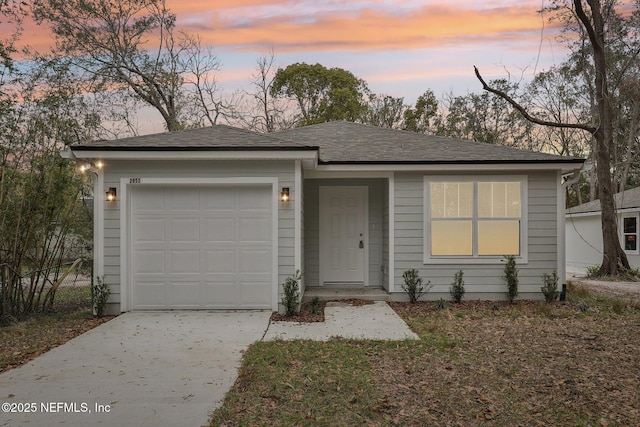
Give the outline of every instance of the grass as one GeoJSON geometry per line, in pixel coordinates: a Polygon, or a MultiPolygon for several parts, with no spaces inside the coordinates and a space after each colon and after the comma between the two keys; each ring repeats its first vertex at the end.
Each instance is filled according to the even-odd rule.
{"type": "Polygon", "coordinates": [[[397,425],[506,426],[567,425],[576,426],[606,425],[613,426],[634,425],[640,417],[640,310],[619,300],[593,295],[579,288],[569,286],[569,301],[553,303],[518,301],[514,304],[466,301],[437,311],[433,303],[393,304],[394,308],[420,337],[420,341],[393,342],[334,340],[325,343],[305,341],[256,343],[247,351],[237,382],[211,420],[211,426],[297,425],[334,426],[364,425],[377,426],[397,425]]]}
{"type": "Polygon", "coordinates": [[[81,287],[64,287],[57,290],[52,312],[44,314],[38,314],[25,319],[0,328],[0,372],[19,366],[54,347],[60,345],[109,319],[108,317],[98,319],[93,317],[91,310],[91,295],[89,286],[81,287]]]}

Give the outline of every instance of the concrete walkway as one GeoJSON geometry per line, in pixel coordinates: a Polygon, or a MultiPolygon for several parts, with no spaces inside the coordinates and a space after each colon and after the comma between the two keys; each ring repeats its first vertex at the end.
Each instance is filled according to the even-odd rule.
{"type": "Polygon", "coordinates": [[[0,403],[14,403],[22,413],[7,413],[5,406],[0,411],[0,426],[70,426],[93,425],[116,426],[206,426],[209,415],[220,403],[236,379],[243,352],[251,343],[261,339],[266,329],[271,312],[265,311],[240,312],[176,312],[126,313],[48,352],[25,365],[0,375],[0,403]]]}
{"type": "Polygon", "coordinates": [[[355,306],[343,303],[329,303],[325,310],[325,322],[312,324],[285,322],[269,322],[271,311],[217,312],[168,312],[126,313],[40,356],[29,363],[0,375],[0,426],[75,426],[92,425],[115,426],[206,426],[210,413],[218,407],[236,380],[243,353],[251,343],[264,339],[302,339],[327,340],[337,336],[356,339],[397,340],[418,338],[384,301],[369,305],[355,306]]]}
{"type": "Polygon", "coordinates": [[[322,341],[326,341],[333,337],[341,337],[351,339],[391,340],[420,339],[417,335],[411,331],[405,323],[386,302],[377,301],[372,304],[367,304],[356,306],[347,303],[337,302],[329,302],[325,308],[325,322],[311,323],[303,323],[280,321],[271,323],[264,340],[275,340],[280,339],[285,340],[306,339],[322,341]]]}

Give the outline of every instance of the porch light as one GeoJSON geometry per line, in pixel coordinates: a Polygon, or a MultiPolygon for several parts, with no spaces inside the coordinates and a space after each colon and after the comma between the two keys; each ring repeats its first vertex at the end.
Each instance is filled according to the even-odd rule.
{"type": "Polygon", "coordinates": [[[106,193],[106,200],[110,202],[115,201],[115,199],[116,201],[117,191],[115,187],[109,187],[108,191],[106,193]]]}
{"type": "Polygon", "coordinates": [[[280,194],[280,200],[283,202],[288,202],[290,198],[290,194],[289,187],[283,187],[280,194]]]}
{"type": "Polygon", "coordinates": [[[93,169],[97,169],[99,170],[103,168],[104,164],[102,161],[97,161],[95,164],[90,162],[85,163],[81,165],[80,164],[79,170],[82,174],[93,169]]]}

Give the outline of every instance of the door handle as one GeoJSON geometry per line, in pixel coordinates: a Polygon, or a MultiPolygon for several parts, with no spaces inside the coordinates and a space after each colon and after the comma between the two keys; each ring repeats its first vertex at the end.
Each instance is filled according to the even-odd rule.
{"type": "Polygon", "coordinates": [[[362,248],[360,249],[364,248],[363,240],[360,240],[359,243],[359,248],[362,248]]]}

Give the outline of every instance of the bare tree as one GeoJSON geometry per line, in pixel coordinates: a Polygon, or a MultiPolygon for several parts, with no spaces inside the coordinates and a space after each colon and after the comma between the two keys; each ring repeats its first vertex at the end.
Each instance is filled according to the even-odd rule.
{"type": "Polygon", "coordinates": [[[603,245],[603,260],[597,275],[616,275],[626,273],[629,269],[629,263],[619,241],[613,194],[614,190],[611,171],[611,149],[613,142],[611,103],[607,81],[607,66],[604,9],[612,7],[615,2],[605,1],[605,5],[601,4],[600,0],[585,0],[590,9],[585,11],[582,0],[573,0],[574,11],[578,21],[588,36],[592,51],[592,57],[595,74],[594,79],[595,97],[597,109],[597,117],[599,121],[596,125],[577,123],[563,123],[540,119],[531,115],[524,107],[503,91],[490,87],[484,80],[475,66],[475,73],[484,89],[506,100],[528,120],[539,125],[565,128],[582,129],[593,135],[596,145],[597,174],[599,194],[601,209],[603,245]]]}
{"type": "Polygon", "coordinates": [[[255,71],[250,82],[254,90],[238,92],[230,103],[235,111],[234,120],[240,123],[245,128],[259,132],[267,133],[293,128],[298,119],[293,104],[289,99],[277,98],[272,95],[272,87],[276,71],[275,54],[272,50],[257,59],[255,71]]]}
{"type": "Polygon", "coordinates": [[[33,8],[34,15],[39,23],[48,24],[54,33],[59,55],[71,58],[73,65],[89,78],[93,90],[106,92],[126,89],[135,98],[154,108],[162,117],[168,131],[177,130],[189,125],[189,119],[183,110],[192,104],[195,97],[202,120],[214,125],[220,105],[215,99],[216,87],[212,73],[218,69],[219,63],[215,56],[205,56],[196,37],[174,37],[176,16],[168,10],[164,0],[35,0],[33,8]],[[188,90],[189,86],[193,86],[196,90],[188,90]]]}

